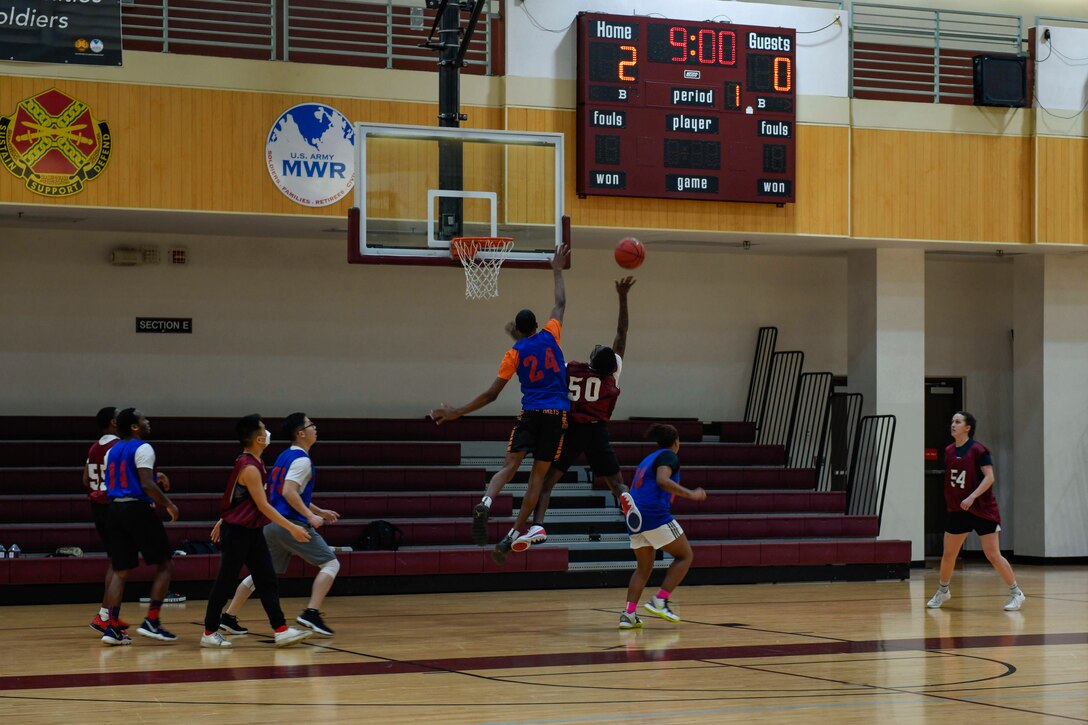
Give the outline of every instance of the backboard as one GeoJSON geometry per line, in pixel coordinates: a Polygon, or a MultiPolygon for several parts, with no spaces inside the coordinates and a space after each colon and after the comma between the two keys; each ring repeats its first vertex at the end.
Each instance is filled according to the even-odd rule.
{"type": "Polygon", "coordinates": [[[564,157],[563,134],[361,123],[355,124],[356,187],[354,196],[359,220],[349,219],[349,263],[461,266],[450,254],[450,240],[456,237],[511,237],[515,241],[505,267],[547,267],[557,245],[569,239],[569,225],[564,223],[563,210],[564,157]]]}

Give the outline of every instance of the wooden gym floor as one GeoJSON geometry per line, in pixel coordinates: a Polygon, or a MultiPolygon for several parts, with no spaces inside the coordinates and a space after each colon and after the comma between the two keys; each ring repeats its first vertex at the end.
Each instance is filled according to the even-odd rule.
{"type": "MultiPolygon", "coordinates": [[[[681,587],[674,597],[679,625],[643,614],[643,631],[619,632],[616,627],[625,592],[621,589],[329,598],[325,606],[326,621],[337,631],[335,638],[314,637],[295,648],[273,649],[259,601],[248,602],[240,620],[254,631],[226,652],[198,647],[204,601],[164,608],[163,623],[180,637],[169,645],[137,636],[130,647],[108,647],[86,626],[97,608],[88,604],[4,608],[3,658],[0,662],[0,708],[6,725],[49,723],[252,723],[291,722],[573,723],[808,722],[824,717],[837,723],[1051,723],[1088,721],[1088,567],[1016,567],[1027,601],[1021,612],[1003,612],[1007,589],[986,563],[960,566],[952,585],[953,598],[939,611],[924,607],[937,582],[934,570],[914,571],[910,582],[846,583],[681,587]]],[[[129,602],[121,613],[136,628],[145,609],[129,602]]],[[[305,602],[293,598],[283,603],[290,620],[305,602]]]]}

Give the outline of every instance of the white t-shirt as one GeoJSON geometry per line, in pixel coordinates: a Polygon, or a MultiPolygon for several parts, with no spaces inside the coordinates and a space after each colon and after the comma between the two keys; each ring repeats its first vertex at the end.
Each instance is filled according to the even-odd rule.
{"type": "MultiPolygon", "coordinates": [[[[312,464],[311,459],[307,456],[297,458],[291,465],[285,477],[286,480],[294,482],[298,487],[300,491],[308,484],[312,476],[312,464]]],[[[291,449],[296,450],[305,450],[297,446],[292,446],[291,449]]]]}

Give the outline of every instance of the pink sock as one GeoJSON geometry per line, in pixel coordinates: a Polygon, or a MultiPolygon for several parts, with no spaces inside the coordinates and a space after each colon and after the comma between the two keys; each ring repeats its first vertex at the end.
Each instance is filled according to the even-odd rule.
{"type": "Polygon", "coordinates": [[[637,606],[637,602],[627,602],[625,611],[627,614],[631,614],[635,613],[637,606]]]}
{"type": "Polygon", "coordinates": [[[670,596],[670,592],[665,590],[666,589],[661,588],[656,595],[657,598],[667,600],[670,596]]]}

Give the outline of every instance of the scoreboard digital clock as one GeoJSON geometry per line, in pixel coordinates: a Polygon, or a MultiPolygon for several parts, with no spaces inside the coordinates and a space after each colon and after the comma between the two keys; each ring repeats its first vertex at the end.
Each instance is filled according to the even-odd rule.
{"type": "Polygon", "coordinates": [[[795,201],[795,126],[796,38],[794,29],[772,28],[581,12],[578,17],[578,86],[577,193],[593,195],[784,203],[795,201]]]}

